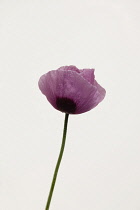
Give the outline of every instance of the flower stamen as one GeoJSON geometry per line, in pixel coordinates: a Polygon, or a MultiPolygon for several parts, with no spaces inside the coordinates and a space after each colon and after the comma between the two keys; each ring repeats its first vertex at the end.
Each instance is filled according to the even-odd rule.
{"type": "Polygon", "coordinates": [[[66,113],[73,114],[75,113],[76,109],[76,103],[71,99],[64,97],[60,98],[62,97],[57,97],[56,99],[56,103],[58,110],[59,110],[66,113]]]}

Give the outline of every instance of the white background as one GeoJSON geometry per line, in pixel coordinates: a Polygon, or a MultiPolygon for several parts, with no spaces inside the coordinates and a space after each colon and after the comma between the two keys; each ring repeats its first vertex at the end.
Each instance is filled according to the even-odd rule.
{"type": "Polygon", "coordinates": [[[59,173],[50,210],[140,210],[140,119],[140,63],[139,59],[140,51],[140,1],[135,0],[47,0],[0,0],[0,7],[0,131],[0,210],[44,210],[53,173],[61,142],[64,114],[55,110],[41,93],[38,88],[38,79],[43,74],[64,65],[75,65],[79,68],[95,68],[96,80],[108,91],[105,100],[92,111],[79,115],[70,115],[66,147],[59,173]]]}

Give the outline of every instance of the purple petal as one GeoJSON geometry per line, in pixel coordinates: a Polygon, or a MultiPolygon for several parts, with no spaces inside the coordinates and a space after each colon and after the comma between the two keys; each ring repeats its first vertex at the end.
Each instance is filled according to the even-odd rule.
{"type": "Polygon", "coordinates": [[[52,104],[53,107],[63,112],[74,114],[79,114],[88,111],[93,108],[99,103],[102,101],[105,95],[105,90],[100,86],[98,84],[95,80],[93,85],[92,85],[82,76],[74,70],[65,71],[66,69],[65,67],[65,70],[60,69],[58,70],[51,71],[41,77],[39,81],[39,87],[43,94],[47,97],[48,101],[52,104]],[[70,106],[73,107],[70,111],[70,106]],[[69,107],[64,107],[66,105],[69,107]]]}
{"type": "Polygon", "coordinates": [[[81,69],[80,75],[93,85],[95,76],[94,75],[94,69],[83,69],[82,71],[81,69]]]}
{"type": "Polygon", "coordinates": [[[72,65],[68,66],[63,66],[56,70],[63,70],[68,71],[66,70],[74,71],[78,73],[80,73],[80,70],[75,66],[72,65]]]}

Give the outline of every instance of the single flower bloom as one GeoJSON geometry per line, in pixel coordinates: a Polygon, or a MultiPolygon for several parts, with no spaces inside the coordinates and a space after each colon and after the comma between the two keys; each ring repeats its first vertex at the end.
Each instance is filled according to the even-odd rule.
{"type": "Polygon", "coordinates": [[[63,66],[59,68],[60,69],[50,71],[47,73],[41,76],[39,80],[39,87],[42,93],[46,96],[48,100],[54,108],[62,112],[64,112],[68,114],[80,114],[88,111],[94,108],[95,107],[104,99],[106,91],[96,82],[94,74],[94,69],[78,69],[77,67],[73,66],[63,66]]]}

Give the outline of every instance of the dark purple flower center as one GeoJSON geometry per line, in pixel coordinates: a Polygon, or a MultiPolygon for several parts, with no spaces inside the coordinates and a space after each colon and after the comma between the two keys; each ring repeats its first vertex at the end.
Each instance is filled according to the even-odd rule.
{"type": "Polygon", "coordinates": [[[62,97],[57,97],[56,99],[56,103],[58,110],[62,111],[63,112],[71,114],[75,113],[76,109],[76,103],[71,99],[64,97],[60,98],[62,97]]]}

